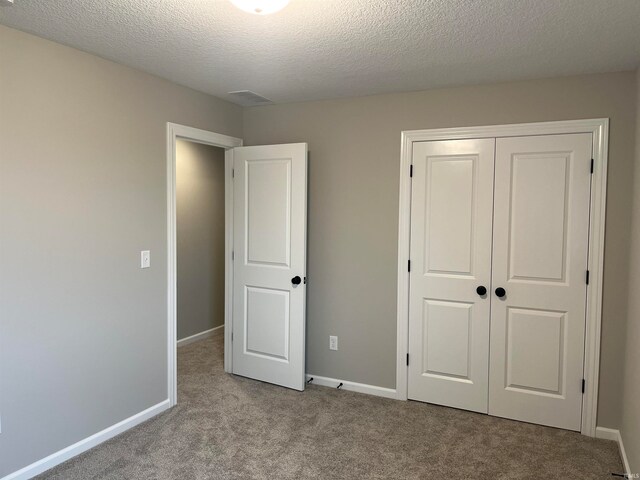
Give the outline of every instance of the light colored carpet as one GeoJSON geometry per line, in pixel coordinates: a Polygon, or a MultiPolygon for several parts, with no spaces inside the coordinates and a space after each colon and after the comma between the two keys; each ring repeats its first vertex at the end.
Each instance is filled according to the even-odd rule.
{"type": "Polygon", "coordinates": [[[617,446],[614,442],[591,439],[575,433],[415,402],[402,402],[312,385],[302,393],[223,373],[223,335],[179,348],[179,402],[177,407],[43,474],[40,478],[81,480],[92,479],[463,479],[611,479],[611,472],[622,472],[617,446]]]}

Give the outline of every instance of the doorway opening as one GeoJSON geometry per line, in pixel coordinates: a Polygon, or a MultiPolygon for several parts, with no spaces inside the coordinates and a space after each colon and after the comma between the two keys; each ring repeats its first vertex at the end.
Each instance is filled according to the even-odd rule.
{"type": "Polygon", "coordinates": [[[232,174],[233,164],[232,149],[242,145],[241,139],[176,124],[167,123],[167,156],[168,296],[167,388],[171,407],[177,404],[177,345],[185,346],[202,339],[217,335],[224,335],[224,367],[227,372],[231,370],[231,329],[233,274],[231,259],[233,239],[233,187],[232,174]]]}
{"type": "Polygon", "coordinates": [[[178,280],[177,255],[178,236],[177,213],[177,150],[181,140],[224,149],[224,371],[298,390],[304,390],[305,381],[306,215],[307,183],[307,143],[243,147],[241,139],[169,123],[167,127],[167,303],[168,340],[167,345],[167,382],[169,405],[174,406],[177,402],[178,280]],[[234,332],[240,341],[240,347],[233,349],[234,332]]]}
{"type": "Polygon", "coordinates": [[[191,345],[190,350],[198,349],[198,355],[212,356],[214,361],[223,362],[223,345],[225,298],[224,294],[225,272],[224,252],[225,230],[225,152],[223,148],[194,142],[179,138],[176,143],[176,176],[177,322],[178,370],[180,376],[181,369],[181,349],[191,345]]]}

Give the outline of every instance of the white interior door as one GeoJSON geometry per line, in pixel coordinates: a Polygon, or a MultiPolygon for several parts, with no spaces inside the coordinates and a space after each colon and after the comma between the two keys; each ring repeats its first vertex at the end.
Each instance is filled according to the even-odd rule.
{"type": "Polygon", "coordinates": [[[307,155],[307,144],[300,144],[240,147],[234,149],[234,241],[233,373],[299,390],[305,390],[305,317],[306,261],[307,155]]]}
{"type": "Polygon", "coordinates": [[[408,397],[417,400],[487,413],[490,303],[491,255],[492,214],[495,138],[470,140],[436,141],[413,143],[413,170],[411,216],[409,338],[408,397]],[[487,293],[479,294],[478,287],[484,287],[487,293]]]}
{"type": "Polygon", "coordinates": [[[592,138],[590,133],[506,138],[496,139],[495,205],[494,219],[491,328],[489,414],[579,431],[581,419],[589,217],[592,138]],[[504,289],[504,296],[497,296],[497,288],[504,289]]]}

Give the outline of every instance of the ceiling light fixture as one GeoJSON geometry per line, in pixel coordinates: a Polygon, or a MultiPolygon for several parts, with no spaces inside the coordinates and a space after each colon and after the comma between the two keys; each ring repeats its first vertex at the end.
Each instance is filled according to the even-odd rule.
{"type": "Polygon", "coordinates": [[[230,0],[232,4],[233,4],[240,9],[247,12],[259,15],[266,15],[278,12],[286,6],[290,0],[230,0]]]}

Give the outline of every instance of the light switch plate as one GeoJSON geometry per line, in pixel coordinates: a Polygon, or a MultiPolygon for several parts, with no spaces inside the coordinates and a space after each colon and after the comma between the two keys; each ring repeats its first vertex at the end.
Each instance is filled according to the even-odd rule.
{"type": "Polygon", "coordinates": [[[338,350],[338,337],[336,336],[330,336],[330,341],[329,346],[330,350],[338,350]]]}
{"type": "Polygon", "coordinates": [[[146,250],[148,251],[141,251],[141,263],[140,268],[149,268],[150,266],[150,251],[146,250]]]}

